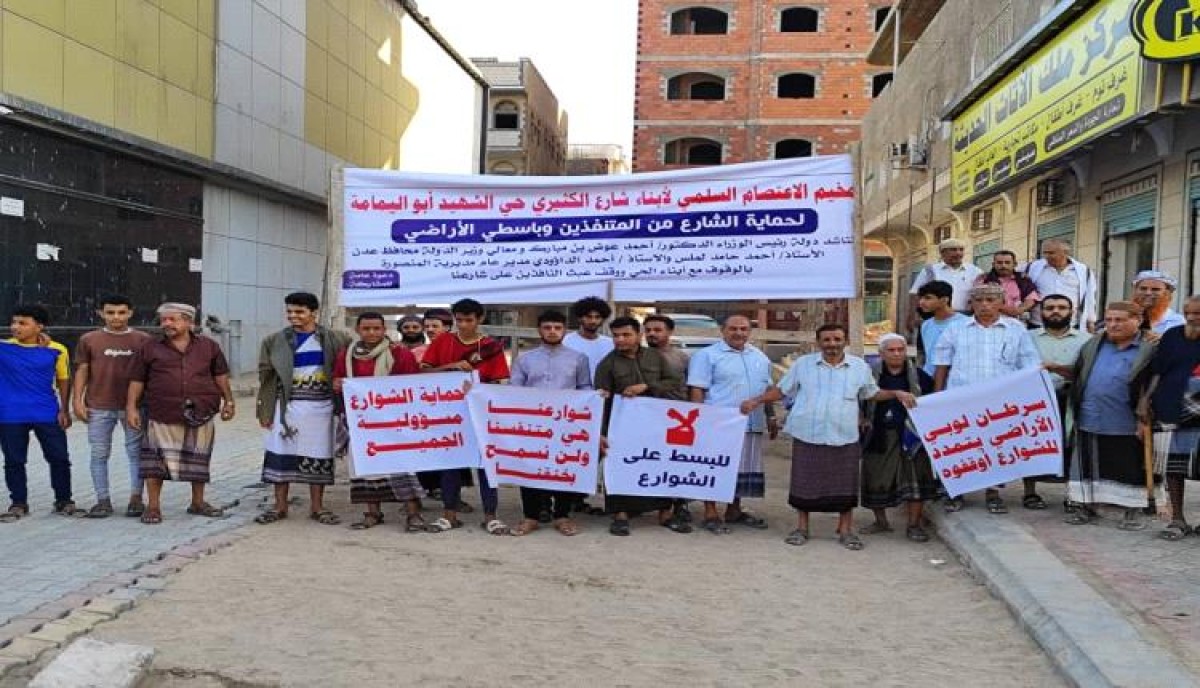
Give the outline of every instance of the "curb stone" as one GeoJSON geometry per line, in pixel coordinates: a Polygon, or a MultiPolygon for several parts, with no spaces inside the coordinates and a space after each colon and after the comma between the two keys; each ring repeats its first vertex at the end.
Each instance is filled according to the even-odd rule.
{"type": "Polygon", "coordinates": [[[1200,685],[1200,677],[1195,676],[1166,651],[1145,638],[1129,620],[1035,538],[1029,530],[1013,520],[969,510],[950,515],[933,508],[929,511],[939,536],[1005,605],[1068,681],[1074,685],[1089,688],[1136,686],[1140,688],[1181,688],[1200,685]]]}

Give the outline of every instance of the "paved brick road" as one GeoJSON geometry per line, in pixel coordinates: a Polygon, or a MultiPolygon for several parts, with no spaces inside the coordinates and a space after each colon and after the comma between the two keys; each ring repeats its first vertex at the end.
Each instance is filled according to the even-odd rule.
{"type": "MultiPolygon", "coordinates": [[[[241,500],[242,504],[223,519],[208,519],[185,514],[189,492],[186,484],[168,484],[164,491],[164,524],[152,527],[121,516],[100,520],[61,517],[50,514],[53,497],[49,484],[48,468],[35,441],[31,445],[29,465],[31,516],[16,523],[0,525],[0,625],[108,575],[134,567],[178,545],[245,523],[253,516],[260,492],[244,488],[257,482],[261,463],[261,432],[252,416],[244,411],[242,416],[228,423],[218,423],[210,501],[216,505],[241,500]]],[[[75,502],[85,509],[95,502],[90,478],[86,427],[78,422],[68,431],[75,502]]],[[[123,456],[114,456],[109,469],[115,506],[122,510],[128,494],[127,467],[123,456]]],[[[7,491],[0,498],[7,509],[7,491]]]]}

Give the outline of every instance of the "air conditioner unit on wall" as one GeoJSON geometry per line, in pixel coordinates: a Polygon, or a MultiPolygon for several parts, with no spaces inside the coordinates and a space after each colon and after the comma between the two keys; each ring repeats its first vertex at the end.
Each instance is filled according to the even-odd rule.
{"type": "Polygon", "coordinates": [[[1061,205],[1065,200],[1065,184],[1062,178],[1054,178],[1044,180],[1038,183],[1036,187],[1036,203],[1039,208],[1051,208],[1061,205]]]}

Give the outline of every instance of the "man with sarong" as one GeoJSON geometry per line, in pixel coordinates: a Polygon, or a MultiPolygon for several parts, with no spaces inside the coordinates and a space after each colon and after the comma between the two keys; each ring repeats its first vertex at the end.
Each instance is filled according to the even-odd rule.
{"type": "MultiPolygon", "coordinates": [[[[752,327],[749,317],[742,315],[730,315],[724,321],[721,328],[722,340],[696,352],[688,367],[687,383],[691,402],[739,408],[749,399],[762,394],[771,384],[771,362],[761,350],[749,343],[752,327]]],[[[765,493],[765,477],[763,465],[764,434],[770,429],[774,430],[774,418],[768,420],[764,408],[755,408],[748,412],[734,498],[721,515],[715,501],[704,502],[703,528],[714,534],[725,534],[730,532],[726,524],[735,524],[757,529],[766,529],[766,521],[742,509],[742,498],[762,498],[765,493]]]]}
{"type": "Polygon", "coordinates": [[[289,505],[290,483],[308,484],[310,496],[310,520],[326,525],[340,524],[340,518],[323,505],[325,487],[334,484],[334,410],[332,375],[335,353],[346,347],[348,336],[318,325],[319,301],[314,294],[296,291],[285,297],[286,316],[290,326],[265,337],[260,348],[258,366],[259,388],[257,400],[257,416],[261,427],[267,432],[262,473],[262,481],[274,485],[274,506],[254,519],[259,523],[268,524],[287,517],[289,505]]]}
{"type": "MultiPolygon", "coordinates": [[[[444,371],[476,372],[484,384],[497,384],[506,381],[511,376],[501,343],[483,334],[479,329],[485,314],[482,304],[472,299],[462,299],[452,305],[451,310],[454,317],[455,331],[440,335],[430,343],[421,362],[421,368],[427,372],[444,371]]],[[[444,510],[443,516],[429,525],[430,532],[442,532],[463,526],[457,517],[461,502],[462,477],[459,468],[440,471],[440,487],[444,510]]],[[[485,516],[481,526],[491,535],[510,535],[510,528],[497,517],[498,495],[496,488],[491,486],[484,471],[480,468],[477,472],[480,495],[485,516]]]]}
{"type": "MultiPolygon", "coordinates": [[[[862,505],[873,510],[875,522],[859,530],[865,535],[892,532],[885,509],[904,505],[906,520],[906,537],[915,542],[927,542],[930,538],[924,527],[923,503],[938,499],[940,483],[934,473],[930,459],[909,421],[907,408],[897,400],[867,404],[864,414],[869,425],[865,434],[862,470],[862,505]]],[[[898,334],[886,334],[877,341],[882,363],[871,371],[880,390],[904,391],[916,398],[933,392],[933,379],[908,359],[906,338],[898,334]]]]}
{"type": "MultiPolygon", "coordinates": [[[[376,312],[364,312],[359,315],[356,322],[357,339],[336,353],[333,371],[333,391],[340,398],[345,378],[368,377],[414,374],[420,372],[419,364],[411,351],[402,344],[395,344],[387,339],[384,317],[376,312]]],[[[405,504],[406,532],[422,532],[426,526],[420,514],[420,486],[415,475],[408,472],[375,476],[352,477],[350,481],[350,504],[363,504],[367,508],[362,520],[350,525],[353,530],[364,530],[382,524],[385,519],[381,506],[385,501],[405,504]]]]}
{"type": "MultiPolygon", "coordinates": [[[[614,396],[629,398],[646,396],[663,399],[684,400],[681,381],[664,358],[654,349],[641,347],[640,322],[630,317],[618,317],[609,325],[615,349],[600,361],[593,384],[606,400],[602,431],[602,445],[607,446],[607,437],[614,396]]],[[[606,510],[613,516],[609,531],[614,536],[630,536],[630,516],[656,511],[659,524],[677,533],[691,533],[692,527],[673,513],[671,498],[620,495],[609,493],[605,499],[606,510]]]]}
{"type": "Polygon", "coordinates": [[[234,418],[235,406],[229,379],[229,364],[216,341],[193,333],[196,309],[188,304],[164,303],[157,309],[162,335],[149,340],[139,349],[133,369],[126,402],[126,419],[130,426],[144,431],[139,467],[147,488],[147,505],[140,522],[151,525],[162,523],[161,494],[165,480],[190,482],[192,497],[186,513],[210,518],[223,516],[223,511],[204,500],[205,486],[210,480],[210,466],[215,434],[214,418],[218,416],[225,422],[234,418]],[[143,403],[147,407],[144,420],[140,408],[143,403]]]}
{"type": "MultiPolygon", "coordinates": [[[[538,331],[541,342],[540,346],[519,356],[513,364],[510,385],[543,389],[578,390],[592,390],[589,362],[584,354],[566,347],[562,344],[566,331],[566,315],[560,312],[551,310],[540,314],[538,318],[538,331]]],[[[549,514],[556,530],[567,537],[578,534],[578,527],[570,517],[572,508],[578,497],[577,493],[521,486],[520,491],[523,508],[523,519],[513,535],[523,536],[537,530],[544,514],[549,514]]]]}
{"type": "Polygon", "coordinates": [[[1183,509],[1185,480],[1200,479],[1200,466],[1196,460],[1200,445],[1200,296],[1194,295],[1185,302],[1183,309],[1185,325],[1167,330],[1162,336],[1151,359],[1150,370],[1153,377],[1139,407],[1139,421],[1145,425],[1152,424],[1157,474],[1164,476],[1172,519],[1159,536],[1167,540],[1176,541],[1196,531],[1187,523],[1183,509]]]}
{"type": "Polygon", "coordinates": [[[1104,328],[1082,348],[1073,370],[1072,408],[1076,418],[1076,457],[1072,462],[1068,483],[1068,497],[1081,506],[1064,521],[1073,525],[1087,524],[1099,515],[1098,508],[1102,503],[1123,508],[1124,517],[1119,527],[1125,530],[1140,530],[1147,526],[1138,514],[1149,502],[1144,449],[1135,411],[1146,384],[1154,346],[1140,331],[1144,311],[1137,303],[1113,302],[1104,309],[1104,328]]]}
{"type": "Polygon", "coordinates": [[[777,401],[788,395],[796,399],[785,422],[784,430],[793,440],[789,503],[798,513],[797,527],[784,539],[787,544],[801,546],[810,540],[810,512],[838,513],[836,532],[839,543],[848,550],[860,550],[865,546],[853,528],[853,509],[859,504],[861,448],[860,437],[860,401],[897,401],[909,408],[914,404],[914,396],[906,390],[880,390],[867,363],[861,358],[846,354],[847,331],[844,325],[828,323],[817,328],[816,337],[820,352],[798,357],[778,384],[743,403],[742,410],[747,413],[764,404],[777,401]]]}

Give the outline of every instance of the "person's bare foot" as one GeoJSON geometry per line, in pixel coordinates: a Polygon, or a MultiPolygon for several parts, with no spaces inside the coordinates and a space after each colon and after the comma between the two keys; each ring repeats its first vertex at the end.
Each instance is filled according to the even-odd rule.
{"type": "Polygon", "coordinates": [[[540,528],[538,520],[526,518],[522,520],[515,530],[512,531],[512,535],[517,536],[525,536],[537,530],[540,528]]]}

